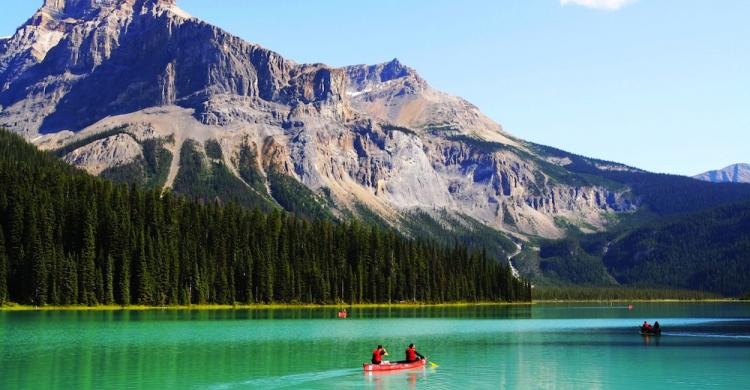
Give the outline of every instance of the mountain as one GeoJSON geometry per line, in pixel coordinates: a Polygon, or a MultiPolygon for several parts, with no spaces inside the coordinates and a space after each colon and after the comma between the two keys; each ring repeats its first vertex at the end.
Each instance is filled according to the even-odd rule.
{"type": "MultiPolygon", "coordinates": [[[[364,210],[397,227],[413,212],[426,212],[438,218],[444,208],[459,217],[510,233],[551,237],[564,236],[561,220],[595,230],[608,225],[611,214],[634,211],[638,201],[628,198],[627,189],[574,174],[560,167],[565,162],[538,156],[529,144],[510,135],[466,101],[435,90],[412,69],[395,60],[380,65],[333,68],[322,64],[300,65],[186,14],[171,0],[49,1],[9,39],[3,41],[0,53],[0,124],[31,139],[41,148],[66,151],[62,158],[92,173],[131,179],[208,198],[219,196],[246,204],[276,206],[321,215],[328,208],[334,216],[361,215],[364,210]],[[304,205],[295,204],[298,198],[282,199],[284,191],[304,194],[304,205]]],[[[616,164],[611,169],[630,169],[616,164]]]]}
{"type": "Polygon", "coordinates": [[[750,164],[739,163],[731,165],[719,170],[709,171],[699,175],[694,176],[694,178],[705,181],[717,183],[750,183],[750,164]]]}
{"type": "MultiPolygon", "coordinates": [[[[232,202],[269,212],[282,208],[306,219],[347,221],[353,218],[395,229],[410,237],[463,242],[502,258],[516,256],[520,244],[524,250],[513,261],[525,274],[566,281],[572,279],[539,267],[546,242],[563,243],[572,236],[632,229],[655,219],[679,216],[750,199],[750,185],[714,184],[680,176],[655,174],[614,162],[590,158],[522,140],[510,134],[467,101],[435,89],[413,69],[395,59],[381,64],[332,67],[322,64],[299,64],[254,43],[247,42],[182,11],[173,0],[48,0],[12,37],[0,40],[0,127],[8,128],[69,163],[105,178],[207,201],[232,202]]],[[[592,283],[620,283],[599,258],[579,257],[603,270],[592,283]]]]}

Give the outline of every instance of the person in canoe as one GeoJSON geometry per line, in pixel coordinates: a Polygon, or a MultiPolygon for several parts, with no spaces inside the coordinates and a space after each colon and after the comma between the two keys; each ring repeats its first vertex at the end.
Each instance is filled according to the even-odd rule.
{"type": "Polygon", "coordinates": [[[661,329],[660,325],[658,321],[656,321],[653,326],[646,322],[642,325],[640,330],[642,335],[657,335],[655,336],[661,335],[661,329]]]}
{"type": "Polygon", "coordinates": [[[388,352],[387,351],[382,345],[378,345],[376,349],[372,351],[372,361],[371,359],[372,364],[376,364],[377,365],[382,364],[382,357],[384,356],[388,356],[388,352]]]}
{"type": "Polygon", "coordinates": [[[416,351],[415,346],[412,342],[408,347],[405,352],[405,357],[406,357],[405,361],[399,363],[412,363],[421,360],[425,359],[425,357],[418,352],[416,351]]]}

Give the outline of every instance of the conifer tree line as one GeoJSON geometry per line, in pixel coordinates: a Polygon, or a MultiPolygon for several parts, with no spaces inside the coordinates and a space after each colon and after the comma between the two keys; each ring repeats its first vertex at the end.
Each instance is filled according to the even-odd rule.
{"type": "Polygon", "coordinates": [[[194,202],[168,192],[150,191],[111,183],[76,170],[27,144],[21,137],[0,130],[0,265],[0,301],[39,305],[87,305],[108,304],[166,305],[260,303],[381,303],[407,301],[431,302],[470,301],[523,301],[531,299],[531,284],[515,279],[506,265],[458,244],[447,245],[405,238],[393,231],[355,222],[308,221],[278,210],[267,214],[229,204],[194,202]]]}

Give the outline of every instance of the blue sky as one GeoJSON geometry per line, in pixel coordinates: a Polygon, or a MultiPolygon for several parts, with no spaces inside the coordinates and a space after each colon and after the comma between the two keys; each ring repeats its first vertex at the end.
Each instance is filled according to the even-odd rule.
{"type": "MultiPolygon", "coordinates": [[[[616,161],[659,172],[693,174],[739,162],[750,162],[750,1],[744,0],[508,0],[502,1],[456,0],[361,0],[295,0],[273,1],[247,0],[178,0],[178,4],[190,13],[299,62],[323,62],[334,66],[383,62],[396,57],[419,72],[433,86],[468,99],[516,136],[581,154],[616,161]]],[[[10,35],[35,10],[42,0],[3,0],[0,36],[10,35]]]]}

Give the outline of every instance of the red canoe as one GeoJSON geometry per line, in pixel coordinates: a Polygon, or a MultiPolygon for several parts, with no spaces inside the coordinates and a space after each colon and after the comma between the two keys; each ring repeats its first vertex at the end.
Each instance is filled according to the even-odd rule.
{"type": "Polygon", "coordinates": [[[387,371],[402,370],[415,369],[424,367],[427,361],[428,360],[424,359],[411,363],[385,363],[377,365],[375,364],[369,364],[365,363],[363,366],[365,372],[376,372],[387,371]]]}

